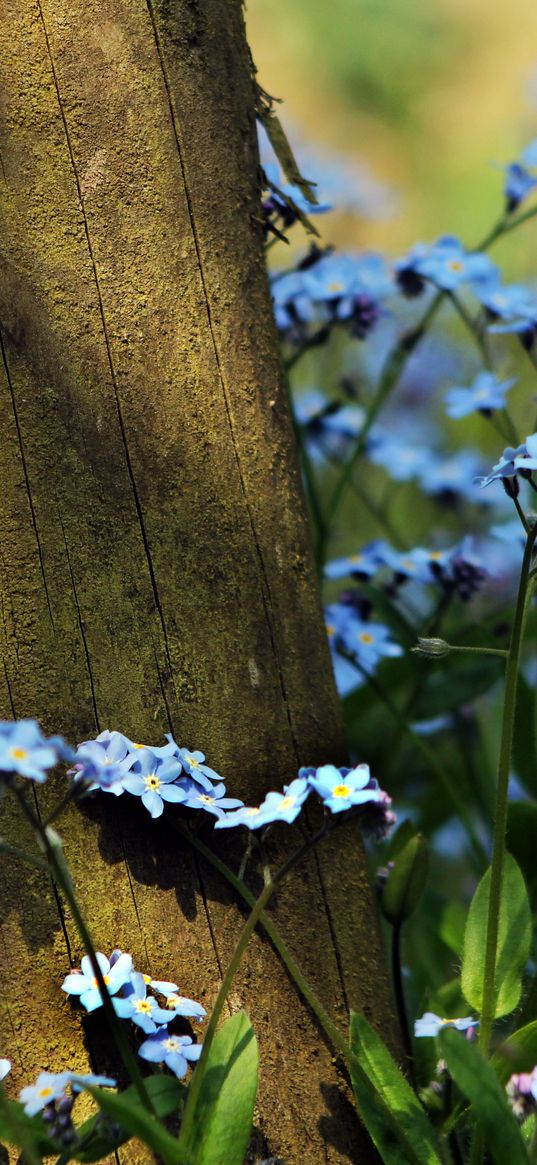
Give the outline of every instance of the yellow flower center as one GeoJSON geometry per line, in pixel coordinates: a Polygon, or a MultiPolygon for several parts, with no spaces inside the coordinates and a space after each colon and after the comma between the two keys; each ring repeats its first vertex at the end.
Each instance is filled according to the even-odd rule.
{"type": "Polygon", "coordinates": [[[357,564],[363,561],[363,556],[361,555],[354,555],[350,557],[349,561],[354,564],[357,564]]]}
{"type": "Polygon", "coordinates": [[[151,1012],[152,1008],[152,1003],[150,999],[140,999],[135,1002],[135,1010],[139,1013],[143,1013],[147,1014],[151,1012]]]}
{"type": "Polygon", "coordinates": [[[150,984],[151,980],[151,976],[147,975],[148,974],[143,974],[143,978],[144,982],[146,985],[150,984]]]}
{"type": "Polygon", "coordinates": [[[174,994],[167,997],[166,1003],[166,1007],[173,1010],[181,1003],[181,996],[174,994]]]}
{"type": "Polygon", "coordinates": [[[47,1086],[40,1089],[38,1093],[39,1098],[44,1099],[51,1095],[53,1091],[51,1087],[47,1086]]]}
{"type": "Polygon", "coordinates": [[[181,1046],[178,1039],[173,1037],[171,1037],[163,1041],[163,1046],[166,1050],[171,1052],[176,1051],[180,1051],[181,1046]]]}
{"type": "Polygon", "coordinates": [[[161,780],[157,777],[155,772],[144,777],[144,781],[148,790],[157,790],[161,784],[161,780]]]}
{"type": "Polygon", "coordinates": [[[350,787],[344,784],[341,784],[334,787],[332,791],[333,796],[342,798],[350,796],[351,791],[350,787]]]}
{"type": "Polygon", "coordinates": [[[251,807],[246,810],[246,816],[251,816],[255,815],[259,812],[259,808],[257,807],[251,807]]]}
{"type": "Polygon", "coordinates": [[[367,645],[373,644],[374,640],[373,636],[368,632],[361,632],[358,637],[361,642],[367,645]]]}
{"type": "Polygon", "coordinates": [[[186,760],[190,765],[190,766],[195,768],[199,766],[199,761],[191,756],[187,755],[186,760]]]}
{"type": "MultiPolygon", "coordinates": [[[[103,975],[103,980],[106,986],[108,986],[110,979],[108,975],[103,975]]],[[[99,987],[98,981],[95,977],[92,984],[93,988],[98,989],[99,987]]]]}
{"type": "Polygon", "coordinates": [[[24,760],[28,755],[27,750],[17,747],[10,749],[10,754],[14,759],[19,760],[24,760]]]}
{"type": "Polygon", "coordinates": [[[410,559],[406,559],[402,561],[402,566],[403,566],[409,571],[415,571],[416,567],[414,562],[410,559]]]}
{"type": "Polygon", "coordinates": [[[336,630],[335,626],[331,624],[327,624],[326,627],[327,633],[329,638],[333,637],[333,634],[334,636],[336,630]]]}
{"type": "Polygon", "coordinates": [[[433,560],[439,560],[443,557],[443,552],[441,551],[434,551],[430,553],[430,558],[433,560]]]}
{"type": "Polygon", "coordinates": [[[147,747],[149,747],[144,744],[135,742],[132,746],[136,749],[143,749],[147,747]]]}
{"type": "Polygon", "coordinates": [[[287,796],[283,798],[278,807],[278,811],[282,812],[294,806],[296,802],[296,798],[292,796],[287,796]]]}
{"type": "Polygon", "coordinates": [[[215,798],[207,794],[202,794],[199,796],[199,800],[204,803],[209,804],[213,804],[215,799],[215,798]]]}
{"type": "Polygon", "coordinates": [[[339,281],[335,281],[329,284],[329,291],[336,293],[343,291],[343,284],[339,281]]]}
{"type": "Polygon", "coordinates": [[[458,272],[463,270],[463,263],[457,260],[453,260],[448,263],[448,268],[454,271],[458,272]]]}

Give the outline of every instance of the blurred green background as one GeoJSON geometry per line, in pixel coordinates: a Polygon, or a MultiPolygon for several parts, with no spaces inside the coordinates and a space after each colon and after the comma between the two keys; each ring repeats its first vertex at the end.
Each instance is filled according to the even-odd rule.
{"type": "MultiPolygon", "coordinates": [[[[534,0],[249,0],[247,11],[249,37],[261,85],[283,101],[282,118],[290,128],[300,161],[300,140],[368,162],[375,176],[393,187],[400,201],[390,220],[372,222],[348,215],[322,220],[322,234],[328,241],[401,252],[417,238],[431,239],[444,232],[458,233],[469,246],[476,242],[501,205],[501,175],[494,166],[515,158],[523,145],[537,134],[537,5],[534,0]]],[[[510,268],[525,270],[529,243],[523,232],[509,242],[510,268]]]]}

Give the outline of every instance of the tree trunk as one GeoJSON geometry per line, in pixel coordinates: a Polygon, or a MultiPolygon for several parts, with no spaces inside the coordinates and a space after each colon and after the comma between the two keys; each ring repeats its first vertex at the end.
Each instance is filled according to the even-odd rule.
{"type": "MultiPolygon", "coordinates": [[[[181,743],[204,750],[233,793],[251,803],[295,773],[299,764],[344,759],[342,729],[324,633],[285,392],[282,384],[262,251],[252,81],[239,0],[0,0],[1,321],[1,714],[6,717],[38,716],[43,727],[77,742],[109,726],[156,744],[170,728],[181,743]]],[[[98,798],[84,811],[70,810],[59,824],[84,909],[99,949],[127,948],[140,968],[179,981],[182,991],[211,1005],[241,924],[241,912],[219,880],[129,796],[98,798]]],[[[269,1145],[287,1164],[373,1160],[342,1093],[330,1053],[268,944],[256,937],[236,982],[231,1007],[246,1006],[260,1039],[262,1059],[259,1123],[269,1145]]],[[[83,952],[56,892],[39,876],[4,862],[1,889],[3,1011],[0,1054],[13,1057],[15,1084],[29,1083],[40,1069],[83,1068],[97,1054],[94,1021],[81,1022],[59,989],[64,974],[83,952]]],[[[388,986],[363,856],[340,844],[309,862],[296,891],[290,885],[278,896],[277,920],[335,1019],[344,1027],[349,1002],[393,1036],[388,986]]],[[[120,1154],[122,1162],[148,1159],[131,1146],[120,1154]]],[[[50,798],[49,784],[37,794],[41,808],[50,798]]],[[[4,798],[2,833],[10,810],[4,798]]]]}

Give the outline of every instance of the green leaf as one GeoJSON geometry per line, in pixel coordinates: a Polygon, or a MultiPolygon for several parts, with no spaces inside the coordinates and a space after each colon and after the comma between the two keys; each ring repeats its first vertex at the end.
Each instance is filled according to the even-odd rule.
{"type": "Polygon", "coordinates": [[[391,835],[386,845],[383,856],[383,865],[388,861],[393,861],[397,855],[401,852],[409,841],[416,836],[417,832],[410,818],[405,818],[391,835]]]}
{"type": "MultiPolygon", "coordinates": [[[[509,1014],[516,1007],[520,997],[522,984],[522,973],[530,953],[531,937],[531,916],[526,887],[520,869],[512,856],[507,852],[504,861],[500,905],[495,974],[495,993],[494,1018],[509,1014]]],[[[489,867],[479,884],[470,906],[465,932],[461,979],[463,993],[468,1003],[478,1011],[482,1010],[484,954],[486,939],[491,872],[489,867]]]]}
{"type": "Polygon", "coordinates": [[[352,1013],[350,1028],[350,1044],[354,1055],[350,1067],[351,1079],[360,1115],[385,1165],[441,1165],[434,1131],[417,1097],[383,1043],[363,1017],[352,1013]]]}
{"type": "Polygon", "coordinates": [[[381,902],[382,913],[392,925],[402,924],[414,912],[423,894],[427,879],[429,863],[427,843],[422,834],[415,834],[395,856],[393,865],[382,893],[381,902]]]}
{"type": "Polygon", "coordinates": [[[483,1130],[493,1162],[497,1165],[528,1165],[527,1153],[516,1121],[509,1107],[505,1092],[498,1081],[492,1068],[476,1045],[471,1043],[455,1031],[447,1029],[441,1032],[439,1037],[441,1049],[455,1083],[470,1102],[475,1116],[483,1130]]]}
{"type": "Polygon", "coordinates": [[[250,1136],[258,1081],[258,1051],[256,1037],[247,1015],[242,1011],[230,1017],[217,1033],[211,1045],[208,1058],[203,1068],[203,1077],[190,1130],[186,1138],[180,1137],[179,1144],[186,1158],[196,1165],[242,1165],[250,1136]]]}
{"type": "Polygon", "coordinates": [[[533,1021],[512,1034],[498,1047],[492,1060],[496,1073],[501,1082],[505,1083],[512,1073],[527,1072],[531,1071],[537,1062],[537,1021],[533,1021]]]}
{"type": "Polygon", "coordinates": [[[445,904],[442,909],[439,925],[439,935],[448,948],[459,957],[463,947],[466,917],[466,913],[462,904],[454,900],[445,904]]]}
{"type": "Polygon", "coordinates": [[[436,665],[430,663],[426,666],[435,668],[424,691],[420,696],[413,711],[413,715],[416,720],[432,718],[449,713],[474,700],[480,695],[489,690],[501,673],[504,661],[490,657],[481,657],[478,662],[463,660],[458,656],[456,662],[454,657],[439,661],[436,665]]]}
{"type": "Polygon", "coordinates": [[[537,864],[535,860],[535,839],[537,835],[537,802],[526,802],[518,801],[509,803],[506,842],[506,846],[519,865],[525,878],[530,894],[535,895],[537,891],[537,864]]]}
{"type": "Polygon", "coordinates": [[[28,1165],[40,1165],[42,1157],[58,1153],[61,1149],[52,1140],[40,1115],[29,1117],[24,1111],[23,1105],[18,1102],[7,1100],[4,1094],[0,1092],[0,1139],[23,1150],[28,1161],[28,1165]]]}
{"type": "Polygon", "coordinates": [[[191,1165],[188,1156],[182,1153],[178,1141],[167,1132],[158,1119],[145,1109],[142,1105],[139,1094],[136,1089],[129,1089],[119,1094],[103,1089],[91,1087],[87,1089],[102,1110],[116,1122],[128,1133],[139,1138],[143,1143],[155,1151],[162,1159],[164,1165],[191,1165]]]}
{"type": "MultiPolygon", "coordinates": [[[[95,1133],[87,1148],[72,1152],[72,1156],[78,1161],[88,1165],[105,1157],[130,1138],[131,1133],[122,1127],[117,1136],[111,1136],[102,1125],[102,1114],[99,1113],[85,1121],[78,1129],[79,1137],[84,1139],[95,1133]]],[[[180,1111],[187,1093],[187,1087],[174,1078],[159,1073],[145,1078],[144,1082],[157,1116],[163,1118],[180,1111]]],[[[139,1104],[139,1094],[133,1084],[120,1094],[124,1102],[139,1104]]]]}
{"type": "Polygon", "coordinates": [[[514,770],[527,791],[533,796],[537,796],[537,748],[535,718],[536,704],[536,691],[519,672],[517,691],[512,757],[514,770]]]}

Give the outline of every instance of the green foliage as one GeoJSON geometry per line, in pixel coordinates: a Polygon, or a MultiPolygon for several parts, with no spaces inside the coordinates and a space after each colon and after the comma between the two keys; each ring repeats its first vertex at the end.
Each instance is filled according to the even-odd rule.
{"type": "Polygon", "coordinates": [[[536,693],[534,688],[528,683],[523,674],[519,674],[518,680],[514,738],[513,739],[513,766],[516,773],[528,794],[533,797],[537,797],[537,759],[536,716],[536,693]]]}
{"type": "Polygon", "coordinates": [[[216,1035],[211,1045],[207,1061],[199,1066],[203,1074],[193,1120],[187,1137],[180,1136],[179,1144],[184,1159],[195,1165],[242,1165],[251,1129],[258,1081],[258,1055],[257,1042],[248,1017],[242,1011],[229,1018],[216,1035]]]}
{"type": "Polygon", "coordinates": [[[498,1081],[493,1070],[478,1047],[453,1030],[446,1030],[440,1034],[440,1046],[450,1072],[458,1088],[471,1103],[476,1117],[483,1130],[492,1160],[497,1165],[528,1165],[526,1150],[517,1124],[509,1107],[505,1093],[498,1081]]]}
{"type": "MultiPolygon", "coordinates": [[[[177,1140],[168,1133],[156,1116],[146,1111],[142,1105],[136,1089],[128,1089],[125,1093],[117,1094],[103,1088],[88,1088],[101,1110],[131,1136],[137,1137],[160,1157],[165,1165],[190,1165],[188,1157],[178,1145],[177,1140]]],[[[175,1092],[175,1102],[181,1097],[175,1092]]]]}
{"type": "MultiPolygon", "coordinates": [[[[493,1013],[496,1019],[513,1011],[520,999],[523,970],[529,956],[532,930],[531,917],[526,887],[520,869],[511,855],[507,853],[504,858],[498,928],[498,938],[494,978],[495,998],[493,1013]]],[[[470,1005],[480,1011],[483,1005],[483,969],[488,920],[491,875],[490,868],[480,881],[470,907],[465,933],[462,969],[462,987],[464,995],[470,1005]]]]}
{"type": "Polygon", "coordinates": [[[383,891],[381,902],[382,911],[387,920],[396,926],[410,917],[417,907],[424,892],[429,866],[428,850],[426,841],[421,834],[417,834],[408,840],[404,846],[396,852],[394,863],[383,891]]]}
{"type": "MultiPolygon", "coordinates": [[[[121,1124],[119,1130],[111,1131],[107,1127],[111,1122],[103,1122],[102,1115],[97,1113],[78,1128],[79,1137],[84,1140],[92,1138],[87,1148],[73,1151],[73,1158],[85,1165],[90,1165],[111,1153],[127,1140],[132,1133],[126,1131],[128,1127],[124,1122],[113,1122],[121,1124]]],[[[186,1086],[176,1079],[166,1075],[155,1074],[146,1078],[144,1083],[157,1117],[161,1119],[180,1112],[187,1092],[186,1086]]],[[[140,1099],[135,1087],[131,1086],[120,1094],[121,1101],[137,1109],[140,1107],[140,1099]]]]}
{"type": "Polygon", "coordinates": [[[537,864],[535,860],[535,840],[537,836],[537,802],[516,801],[509,804],[506,842],[508,850],[513,856],[522,870],[531,896],[534,897],[537,891],[537,864]]]}
{"type": "Polygon", "coordinates": [[[357,1062],[351,1061],[351,1079],[361,1117],[384,1162],[388,1165],[440,1165],[441,1160],[434,1132],[413,1090],[381,1040],[363,1017],[352,1013],[350,1029],[350,1044],[357,1062]]]}
{"type": "Polygon", "coordinates": [[[45,1125],[40,1116],[29,1117],[25,1113],[22,1105],[16,1102],[7,1100],[2,1094],[0,1101],[0,1140],[23,1150],[28,1160],[28,1165],[40,1165],[42,1157],[56,1153],[60,1150],[51,1139],[45,1125]]]}
{"type": "Polygon", "coordinates": [[[512,1073],[530,1072],[537,1063],[537,1021],[533,1021],[515,1031],[499,1045],[492,1061],[497,1075],[501,1082],[505,1083],[512,1073]]]}

